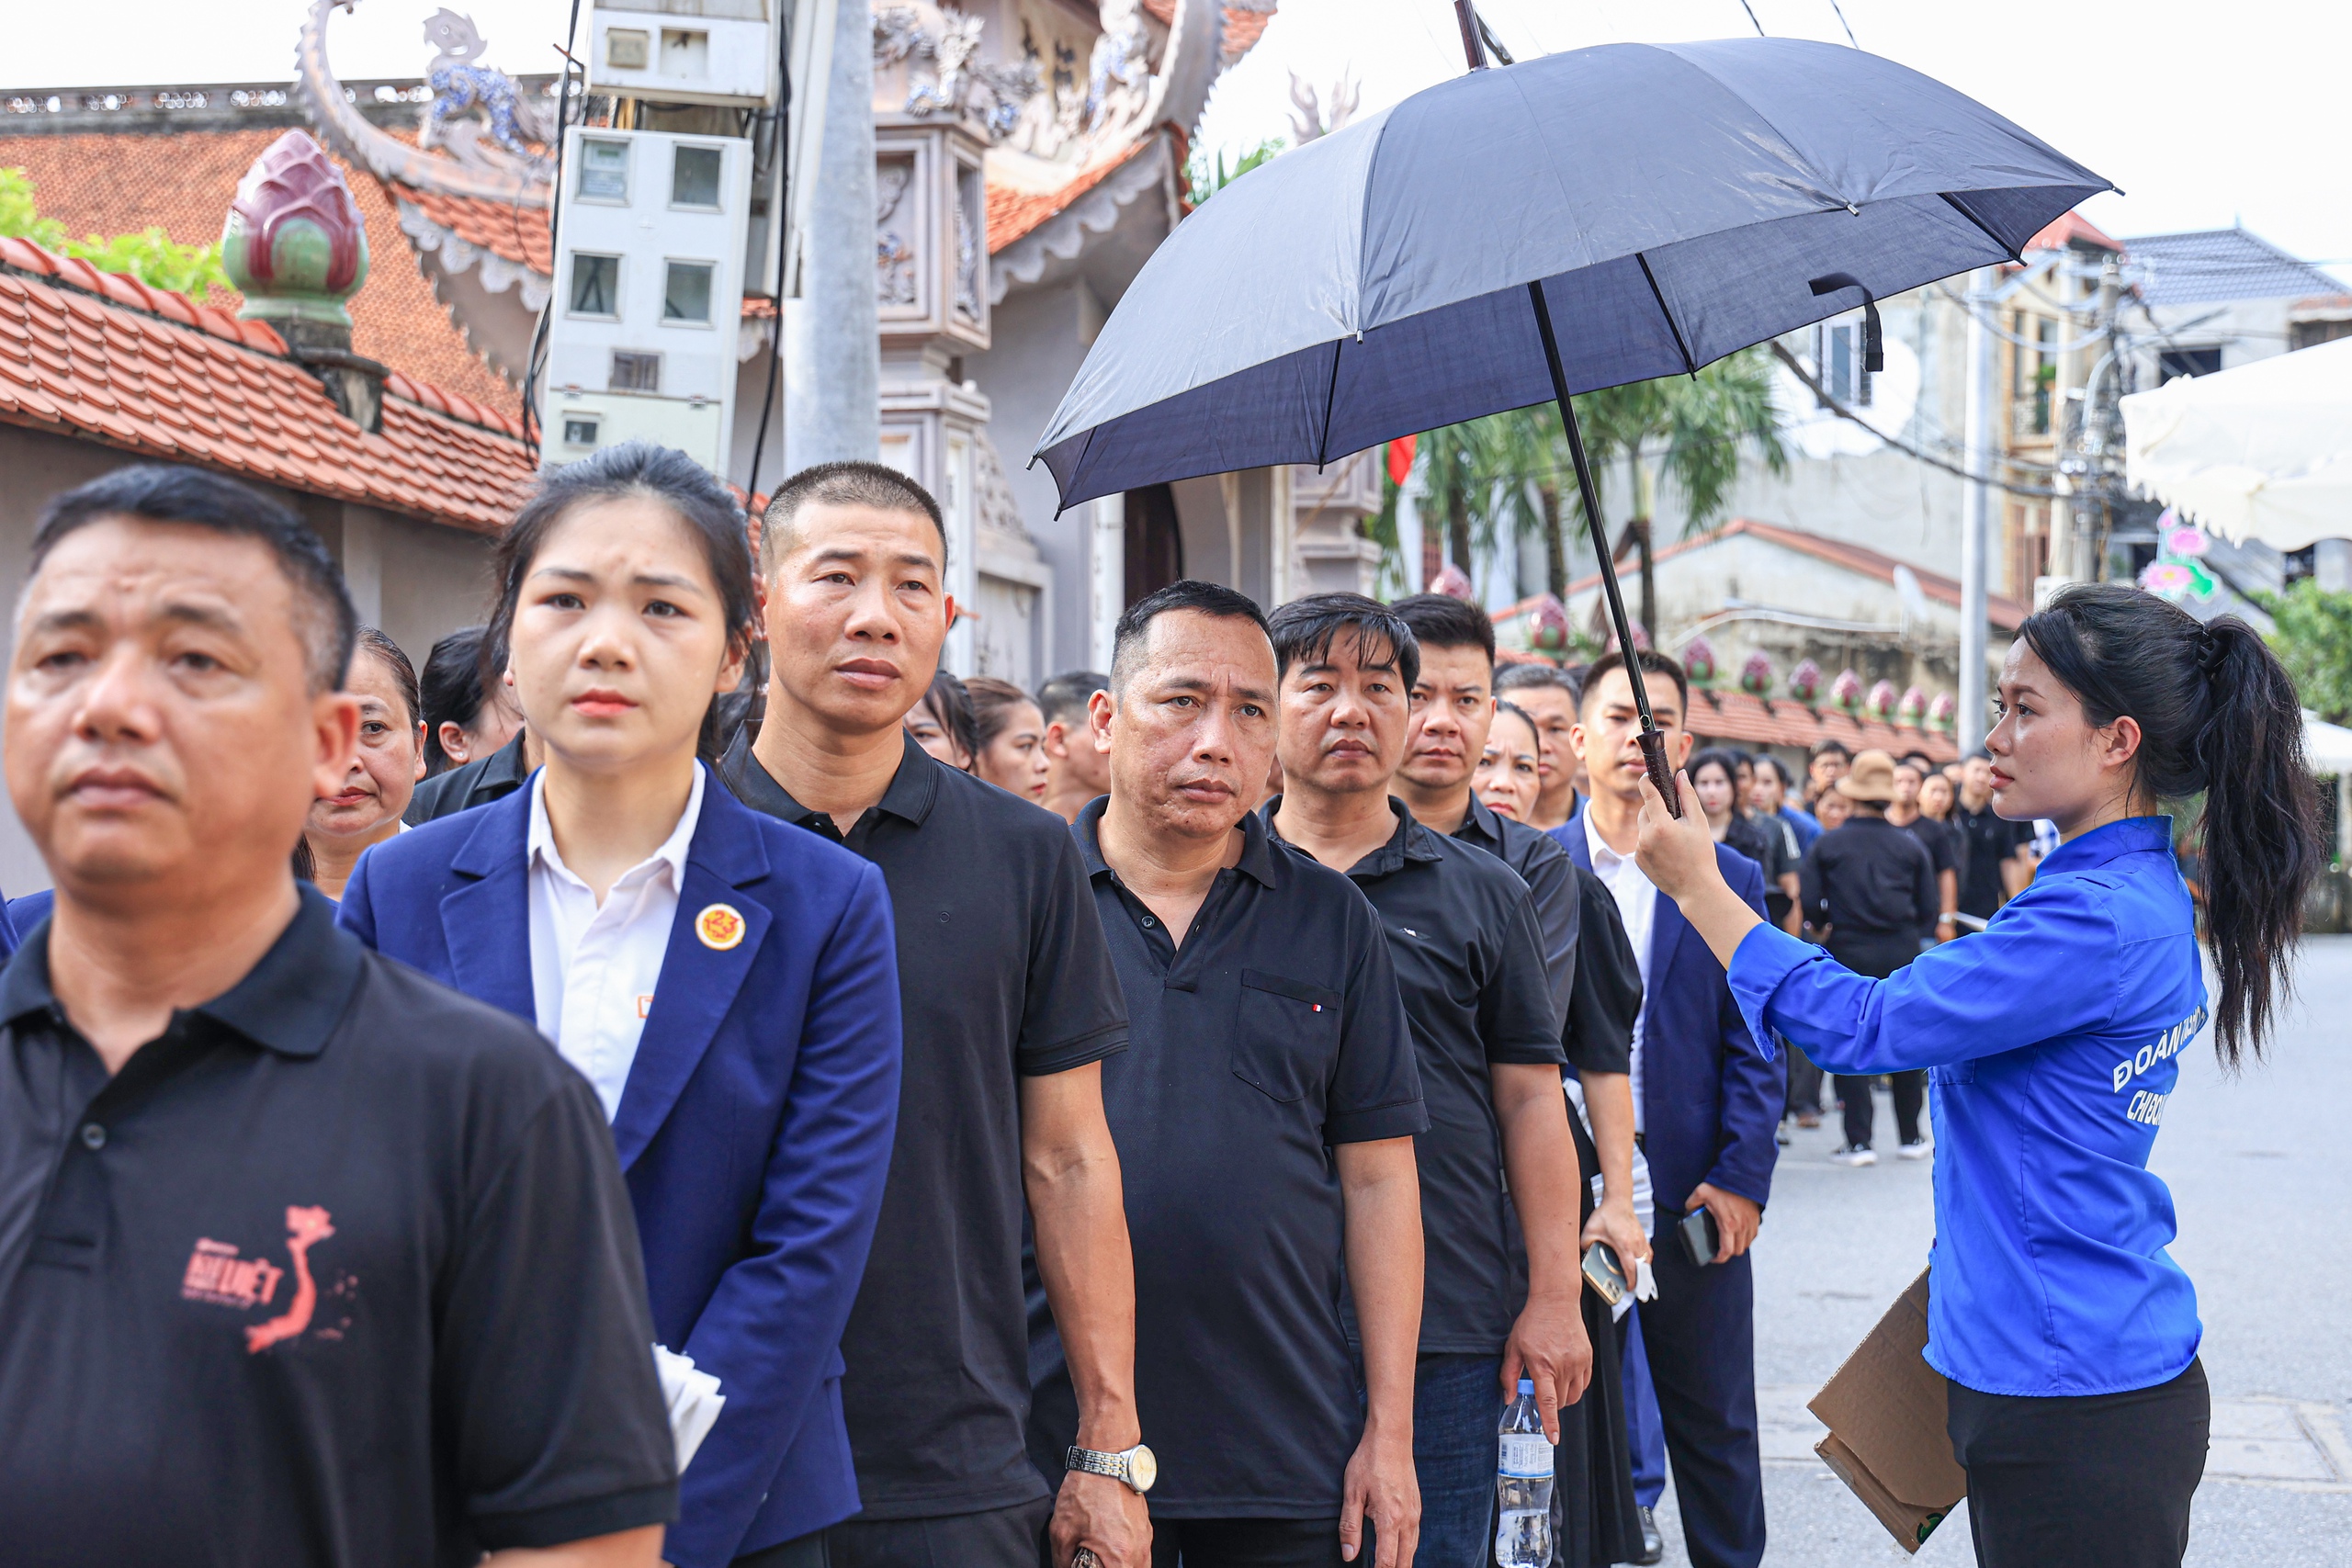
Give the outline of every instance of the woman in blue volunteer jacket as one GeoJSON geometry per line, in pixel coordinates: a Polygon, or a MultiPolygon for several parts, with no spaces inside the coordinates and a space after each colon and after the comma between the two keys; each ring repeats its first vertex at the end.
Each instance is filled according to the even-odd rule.
{"type": "Polygon", "coordinates": [[[1865,979],[1758,919],[1716,874],[1712,842],[1686,780],[1679,822],[1648,792],[1639,862],[1726,963],[1732,987],[1759,1042],[1778,1030],[1826,1068],[1860,1075],[1922,1067],[1931,1070],[1936,1219],[1927,1359],[1949,1380],[1948,1429],[1969,1481],[1970,1517],[1980,1564],[2152,1567],[2180,1562],[2207,1444],[2209,1411],[2194,1287],[2165,1250],[2177,1231],[2171,1198],[2146,1162],[2186,1049],[2210,1017],[2194,918],[2157,804],[2203,791],[2216,1049],[2225,1065],[2260,1052],[2285,989],[2303,893],[2322,860],[2312,783],[2302,761],[2301,716],[2292,682],[2251,627],[2231,616],[2203,627],[2181,609],[2130,587],[2070,588],[2024,623],[1999,681],[2001,718],[1988,739],[2000,816],[2057,822],[2063,843],[1983,932],[1929,951],[1888,979],[1865,979]]]}
{"type": "Polygon", "coordinates": [[[724,1409],[684,1472],[663,1558],[684,1568],[821,1562],[821,1529],[860,1508],[841,1406],[839,1340],[862,1276],[886,1176],[899,1095],[899,1010],[891,910],[880,873],[855,854],[740,805],[696,759],[697,735],[715,694],[733,688],[749,652],[755,608],[743,518],[726,491],[683,453],[634,442],[549,473],[500,540],[494,646],[503,646],[545,766],[505,799],[416,828],[365,852],[343,897],[341,921],[376,948],[538,1026],[600,1093],[628,1179],[660,1342],[718,1379],[724,1409]]]}

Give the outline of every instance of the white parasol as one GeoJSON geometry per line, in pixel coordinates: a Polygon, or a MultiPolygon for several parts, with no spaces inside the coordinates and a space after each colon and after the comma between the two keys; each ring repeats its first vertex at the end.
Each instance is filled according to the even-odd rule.
{"type": "Polygon", "coordinates": [[[2352,537],[2352,339],[2344,339],[2201,377],[2185,378],[2120,400],[2126,428],[2126,481],[2234,542],[2257,539],[2285,552],[2301,549],[2322,538],[2352,537]]]}

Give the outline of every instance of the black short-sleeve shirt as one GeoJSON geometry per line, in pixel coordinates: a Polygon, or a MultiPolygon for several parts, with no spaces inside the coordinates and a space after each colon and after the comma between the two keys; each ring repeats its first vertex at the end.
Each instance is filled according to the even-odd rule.
{"type": "Polygon", "coordinates": [[[1960,838],[1958,908],[1962,912],[1988,919],[1998,910],[2007,896],[2000,867],[2022,848],[2033,842],[2033,824],[2029,821],[2010,821],[1997,817],[1989,803],[1982,811],[1972,812],[1963,806],[1955,806],[1951,822],[1960,838]]]}
{"type": "Polygon", "coordinates": [[[1018,1079],[1079,1068],[1125,1049],[1126,1016],[1077,849],[1057,816],[931,758],[910,738],[888,791],[842,839],[829,817],[798,805],[752,757],[748,729],[723,758],[718,775],[744,804],[844,844],[881,868],[892,898],[901,987],[904,1056],[897,1135],[867,1269],[842,1340],[844,1407],[865,1517],[919,1517],[1005,1507],[1048,1495],[1023,1443],[1030,1400],[1022,1257],[1024,1212],[1018,1079]]]}
{"type": "Polygon", "coordinates": [[[1939,874],[1947,871],[1957,872],[1959,854],[1958,834],[1947,824],[1920,813],[1902,826],[1928,851],[1933,870],[1939,874]]]}
{"type": "Polygon", "coordinates": [[[1463,821],[1451,836],[1498,857],[1525,882],[1533,899],[1555,1011],[1565,1020],[1570,1008],[1580,935],[1581,902],[1577,893],[1575,863],[1565,849],[1547,833],[1496,813],[1473,795],[1463,821]]]}
{"type": "Polygon", "coordinates": [[[667,1521],[674,1515],[673,1450],[650,1350],[653,1337],[630,1204],[594,1091],[532,1029],[369,952],[334,926],[331,904],[308,889],[295,920],[243,980],[212,1003],[181,1011],[113,1077],[52,999],[44,924],[0,976],[0,1557],[16,1568],[98,1563],[471,1566],[487,1550],[556,1544],[667,1521]]]}
{"type": "MultiPolygon", "coordinates": [[[[1273,840],[1257,818],[1245,818],[1239,863],[1219,874],[1181,947],[1101,859],[1095,831],[1106,802],[1097,799],[1069,830],[1083,853],[1132,1021],[1131,1050],[1104,1065],[1105,1109],[1118,1146],[1136,1269],[1137,1403],[1144,1432],[1160,1463],[1151,1511],[1161,1517],[1330,1517],[1340,1510],[1344,1470],[1363,1430],[1357,1373],[1340,1315],[1344,1275],[1344,1206],[1332,1146],[1413,1135],[1427,1125],[1414,1052],[1376,914],[1346,878],[1273,840]]],[[[1069,1442],[1076,1418],[1057,1347],[1040,1325],[1038,1410],[1049,1450],[1069,1442]]]]}
{"type": "Polygon", "coordinates": [[[1570,1066],[1580,1075],[1588,1073],[1631,1075],[1633,1032],[1645,992],[1637,961],[1612,892],[1597,875],[1571,863],[1581,911],[1578,956],[1565,1038],[1570,1066]]]}
{"type": "MultiPolygon", "coordinates": [[[[1419,825],[1400,800],[1390,799],[1397,827],[1387,842],[1351,866],[1347,874],[1380,914],[1414,1042],[1430,1126],[1415,1140],[1423,1218],[1425,1273],[1419,1348],[1425,1353],[1498,1354],[1525,1300],[1516,1222],[1508,1200],[1489,1067],[1492,1064],[1563,1065],[1566,1060],[1532,898],[1524,881],[1494,856],[1419,825]]],[[[1271,827],[1280,797],[1265,807],[1271,827]]]]}

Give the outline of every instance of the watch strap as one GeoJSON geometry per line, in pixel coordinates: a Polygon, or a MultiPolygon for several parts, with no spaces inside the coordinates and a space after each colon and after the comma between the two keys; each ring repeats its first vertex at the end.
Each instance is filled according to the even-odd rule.
{"type": "Polygon", "coordinates": [[[1066,1452],[1065,1470],[1076,1470],[1125,1481],[1130,1480],[1130,1465],[1126,1453],[1091,1450],[1072,1444],[1066,1452]]]}

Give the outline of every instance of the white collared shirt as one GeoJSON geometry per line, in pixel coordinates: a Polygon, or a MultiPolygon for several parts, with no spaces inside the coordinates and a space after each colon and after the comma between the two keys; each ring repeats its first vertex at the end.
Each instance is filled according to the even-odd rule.
{"type": "Polygon", "coordinates": [[[697,761],[688,800],[668,840],[614,884],[601,908],[589,886],[566,866],[553,839],[544,801],[544,769],[533,776],[527,843],[531,956],[537,1026],[592,1083],[609,1120],[616,1116],[650,1009],[682,891],[687,855],[704,798],[706,770],[697,761]]]}
{"type": "Polygon", "coordinates": [[[1643,1088],[1644,1037],[1649,986],[1650,952],[1657,890],[1638,866],[1634,855],[1618,855],[1598,833],[1589,806],[1581,816],[1593,873],[1609,887],[1618,908],[1643,980],[1643,998],[1634,1023],[1631,1062],[1631,1081],[1636,1133],[1644,1131],[1643,1088]]]}

